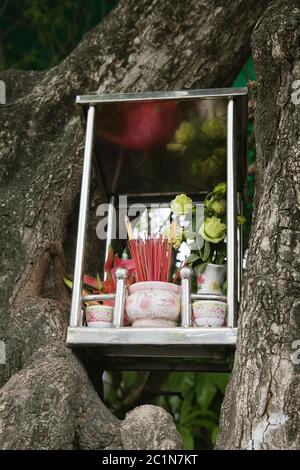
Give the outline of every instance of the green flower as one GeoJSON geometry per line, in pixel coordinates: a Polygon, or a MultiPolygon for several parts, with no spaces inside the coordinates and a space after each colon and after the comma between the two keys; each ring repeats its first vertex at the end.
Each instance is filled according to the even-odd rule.
{"type": "Polygon", "coordinates": [[[175,140],[176,142],[187,146],[188,145],[192,142],[195,136],[195,131],[194,127],[190,122],[186,121],[183,121],[175,133],[175,140]]]}
{"type": "Polygon", "coordinates": [[[202,131],[205,137],[210,140],[217,140],[222,139],[226,137],[226,124],[224,120],[219,118],[211,118],[213,119],[208,119],[203,123],[202,127],[202,131]]]}
{"type": "Polygon", "coordinates": [[[220,219],[214,216],[206,219],[202,225],[199,230],[199,234],[207,241],[216,244],[223,240],[225,236],[226,232],[226,224],[222,223],[220,219]]]}
{"type": "Polygon", "coordinates": [[[179,143],[173,142],[168,144],[167,145],[167,150],[171,152],[173,152],[184,153],[186,149],[186,146],[179,143]]]}
{"type": "Polygon", "coordinates": [[[180,125],[178,129],[177,130],[176,129],[174,142],[172,142],[167,145],[167,149],[170,151],[178,152],[183,153],[195,138],[195,131],[194,127],[190,122],[186,121],[185,121],[180,124],[180,125]]]}
{"type": "Polygon", "coordinates": [[[226,200],[224,197],[226,194],[226,183],[222,182],[224,183],[220,183],[214,187],[213,191],[206,197],[205,202],[205,206],[208,210],[212,212],[217,216],[221,216],[225,214],[226,210],[226,200]]]}
{"type": "Polygon", "coordinates": [[[221,215],[225,214],[226,208],[226,203],[225,199],[212,199],[208,201],[208,205],[207,203],[206,206],[210,211],[214,212],[216,216],[223,216],[221,215]]]}
{"type": "Polygon", "coordinates": [[[246,217],[242,216],[243,215],[238,215],[237,218],[238,223],[242,225],[243,224],[247,221],[246,217]]]}
{"type": "Polygon", "coordinates": [[[215,148],[213,152],[216,156],[221,157],[221,158],[226,157],[226,148],[224,147],[217,147],[219,148],[215,148]]]}
{"type": "Polygon", "coordinates": [[[200,177],[202,180],[206,181],[210,178],[219,173],[220,169],[220,162],[217,156],[211,155],[213,156],[207,158],[203,161],[198,161],[197,164],[197,168],[196,165],[192,169],[193,172],[194,168],[197,173],[195,174],[200,177]]]}
{"type": "Polygon", "coordinates": [[[171,210],[174,214],[179,215],[187,214],[192,211],[193,203],[192,199],[190,198],[185,194],[180,194],[182,195],[177,195],[175,199],[172,200],[170,206],[171,210]]]}
{"type": "Polygon", "coordinates": [[[172,243],[173,247],[175,250],[179,249],[180,246],[183,240],[183,229],[179,226],[177,226],[175,232],[174,238],[172,239],[172,243]]]}
{"type": "Polygon", "coordinates": [[[216,185],[211,194],[218,194],[224,196],[226,194],[227,188],[227,184],[224,182],[223,182],[216,185]]]}

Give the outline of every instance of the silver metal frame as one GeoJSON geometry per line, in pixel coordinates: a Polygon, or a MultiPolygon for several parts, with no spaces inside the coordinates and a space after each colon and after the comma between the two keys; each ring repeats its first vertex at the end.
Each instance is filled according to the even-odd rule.
{"type": "Polygon", "coordinates": [[[114,311],[113,326],[118,328],[124,326],[125,302],[126,288],[125,284],[128,276],[128,270],[125,268],[118,268],[115,273],[116,283],[117,281],[116,287],[116,291],[115,304],[114,311]]]}
{"type": "Polygon", "coordinates": [[[81,320],[82,301],[81,297],[83,268],[86,234],[89,195],[91,171],[92,153],[93,146],[94,128],[95,107],[91,105],[88,110],[86,132],[86,137],[84,155],[83,166],[82,183],[80,201],[79,215],[75,263],[74,278],[72,293],[72,300],[70,320],[70,326],[80,326],[81,320]]]}
{"type": "Polygon", "coordinates": [[[231,328],[235,326],[236,314],[236,308],[237,294],[236,290],[237,282],[237,212],[236,207],[237,203],[236,182],[236,169],[235,160],[234,137],[234,109],[235,103],[233,97],[230,97],[228,102],[227,111],[227,233],[226,237],[227,243],[227,326],[231,328]]]}
{"type": "MultiPolygon", "coordinates": [[[[169,346],[218,346],[234,346],[236,342],[237,328],[192,328],[179,327],[171,328],[136,328],[132,327],[116,328],[92,328],[84,327],[76,328],[72,327],[68,329],[68,335],[67,340],[69,344],[76,346],[86,345],[87,346],[99,346],[106,347],[119,346],[128,347],[125,351],[120,348],[119,352],[120,356],[135,355],[134,350],[136,346],[164,346],[159,353],[160,356],[170,356],[169,346]]],[[[192,350],[189,356],[197,357],[197,350],[192,350]]],[[[151,353],[145,349],[145,355],[151,355],[151,353]]]]}
{"type": "MultiPolygon", "coordinates": [[[[246,97],[248,88],[229,88],[225,89],[146,93],[78,96],[75,103],[88,106],[86,133],[78,228],[75,268],[70,321],[67,337],[67,343],[72,346],[96,346],[102,348],[117,346],[116,356],[122,355],[122,347],[126,346],[126,354],[133,354],[137,345],[156,348],[162,345],[166,348],[161,349],[159,355],[166,355],[170,353],[168,347],[181,347],[186,348],[187,355],[191,355],[191,346],[205,347],[209,346],[235,347],[237,331],[236,327],[237,306],[241,277],[241,270],[240,265],[242,257],[240,253],[242,241],[240,230],[237,236],[237,202],[240,210],[241,200],[237,201],[237,176],[234,134],[236,97],[246,97]],[[191,305],[192,300],[212,298],[226,302],[226,297],[219,295],[191,294],[191,271],[185,267],[181,272],[181,326],[176,328],[129,328],[123,326],[126,286],[127,270],[121,269],[117,270],[116,275],[117,285],[116,294],[105,294],[81,296],[86,232],[94,130],[95,105],[105,102],[189,98],[223,98],[228,97],[227,116],[227,281],[228,285],[227,298],[227,327],[219,328],[197,328],[191,327],[192,320],[191,305]],[[114,318],[113,327],[106,329],[95,329],[82,326],[82,301],[115,299],[114,318]]],[[[108,231],[105,258],[107,258],[108,248],[113,235],[108,231]]],[[[111,196],[109,213],[112,212],[115,201],[115,196],[111,196]]],[[[157,357],[157,353],[150,350],[145,351],[145,355],[157,357]]],[[[193,355],[197,356],[196,350],[193,355]]]]}
{"type": "Polygon", "coordinates": [[[180,272],[181,282],[181,325],[183,328],[187,328],[191,326],[192,317],[191,312],[191,285],[192,269],[187,267],[183,267],[180,272]]]}
{"type": "Polygon", "coordinates": [[[229,96],[235,97],[240,96],[247,96],[248,90],[245,86],[240,88],[231,88],[213,89],[193,90],[154,92],[125,93],[115,94],[93,95],[84,95],[76,97],[76,104],[85,105],[94,105],[107,102],[132,101],[150,100],[156,100],[188,98],[225,98],[229,96]]]}

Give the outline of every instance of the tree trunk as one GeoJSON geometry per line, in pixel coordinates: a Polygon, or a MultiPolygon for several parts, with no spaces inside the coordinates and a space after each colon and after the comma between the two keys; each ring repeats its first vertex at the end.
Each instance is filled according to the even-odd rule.
{"type": "Polygon", "coordinates": [[[227,390],[221,413],[221,430],[216,447],[226,449],[300,449],[300,413],[299,351],[294,350],[300,346],[300,258],[300,201],[299,197],[300,183],[300,92],[300,0],[276,0],[265,12],[253,32],[252,45],[257,77],[258,97],[256,114],[257,164],[257,181],[255,211],[247,269],[243,289],[238,341],[232,378],[227,390]]]}
{"type": "MultiPolygon", "coordinates": [[[[122,448],[180,448],[180,439],[169,415],[159,408],[149,406],[137,408],[122,422],[114,418],[99,399],[80,361],[64,344],[69,312],[69,300],[62,282],[66,259],[68,268],[74,259],[75,219],[80,187],[84,135],[74,104],[76,94],[99,92],[118,92],[224,86],[230,85],[248,55],[251,30],[267,4],[253,0],[220,1],[122,0],[111,14],[84,38],[76,49],[58,66],[43,72],[6,71],[0,78],[6,82],[7,106],[1,106],[0,127],[1,262],[1,292],[0,338],[5,341],[7,361],[0,368],[0,448],[68,449],[117,447],[122,448]]],[[[98,198],[94,191],[92,198],[98,198]]]]}

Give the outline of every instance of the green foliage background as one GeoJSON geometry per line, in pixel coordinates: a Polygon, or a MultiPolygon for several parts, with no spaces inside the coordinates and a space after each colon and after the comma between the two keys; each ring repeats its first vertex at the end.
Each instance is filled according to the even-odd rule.
{"type": "Polygon", "coordinates": [[[174,372],[170,373],[158,372],[147,373],[143,372],[127,372],[123,372],[110,374],[111,383],[109,384],[105,402],[121,420],[127,411],[135,406],[146,402],[163,407],[172,415],[184,442],[185,450],[200,449],[211,449],[214,445],[219,429],[218,424],[221,405],[230,374],[224,373],[174,372]],[[157,381],[161,383],[158,390],[154,385],[157,381]],[[147,401],[143,392],[148,389],[150,393],[146,393],[147,401]]]}
{"type": "Polygon", "coordinates": [[[0,5],[0,71],[5,69],[12,68],[28,70],[42,70],[55,65],[65,58],[76,46],[84,34],[96,25],[116,4],[117,0],[1,0],[0,5]]]}
{"type": "MultiPolygon", "coordinates": [[[[8,68],[42,70],[56,65],[73,50],[84,34],[97,24],[116,4],[117,0],[2,0],[0,7],[0,71],[8,68]]],[[[223,373],[198,373],[190,372],[182,373],[176,372],[163,375],[158,391],[148,396],[148,402],[162,406],[172,414],[183,438],[185,449],[213,448],[218,431],[218,424],[220,408],[229,376],[223,373]]],[[[106,396],[106,401],[116,415],[122,418],[127,410],[139,403],[139,399],[149,381],[149,373],[137,372],[115,372],[110,374],[111,385],[106,396]]],[[[252,58],[248,59],[232,86],[245,86],[248,80],[255,80],[252,58]]],[[[248,177],[248,192],[249,200],[245,210],[250,221],[254,188],[254,175],[248,177]]],[[[255,162],[255,147],[253,143],[249,148],[248,159],[250,165],[255,162]]],[[[249,135],[253,134],[253,122],[249,122],[249,135]]]]}
{"type": "MultiPolygon", "coordinates": [[[[247,86],[249,81],[255,81],[255,73],[254,69],[253,60],[250,56],[233,83],[233,87],[242,87],[247,86]]],[[[247,155],[248,165],[254,165],[255,163],[256,151],[254,133],[254,120],[252,116],[249,116],[248,127],[248,151],[247,155]]],[[[253,174],[248,174],[247,181],[247,194],[248,198],[247,203],[245,209],[245,215],[250,222],[251,220],[253,207],[254,189],[255,177],[255,173],[251,173],[253,174]]],[[[251,223],[247,223],[249,224],[245,227],[248,233],[250,228],[251,223]]],[[[250,88],[249,93],[250,97],[253,95],[250,88]]]]}

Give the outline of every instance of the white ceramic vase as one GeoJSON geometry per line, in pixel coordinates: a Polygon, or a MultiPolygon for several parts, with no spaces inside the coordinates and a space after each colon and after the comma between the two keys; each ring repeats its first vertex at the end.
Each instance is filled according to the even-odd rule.
{"type": "Polygon", "coordinates": [[[210,263],[208,263],[203,273],[197,275],[197,293],[202,294],[200,293],[211,294],[217,294],[222,295],[222,286],[225,278],[226,270],[226,265],[217,265],[210,263]]]}
{"type": "Polygon", "coordinates": [[[133,284],[129,287],[129,295],[126,301],[126,312],[129,323],[134,327],[175,327],[180,317],[180,286],[166,282],[148,281],[150,282],[141,282],[133,284]]]}

